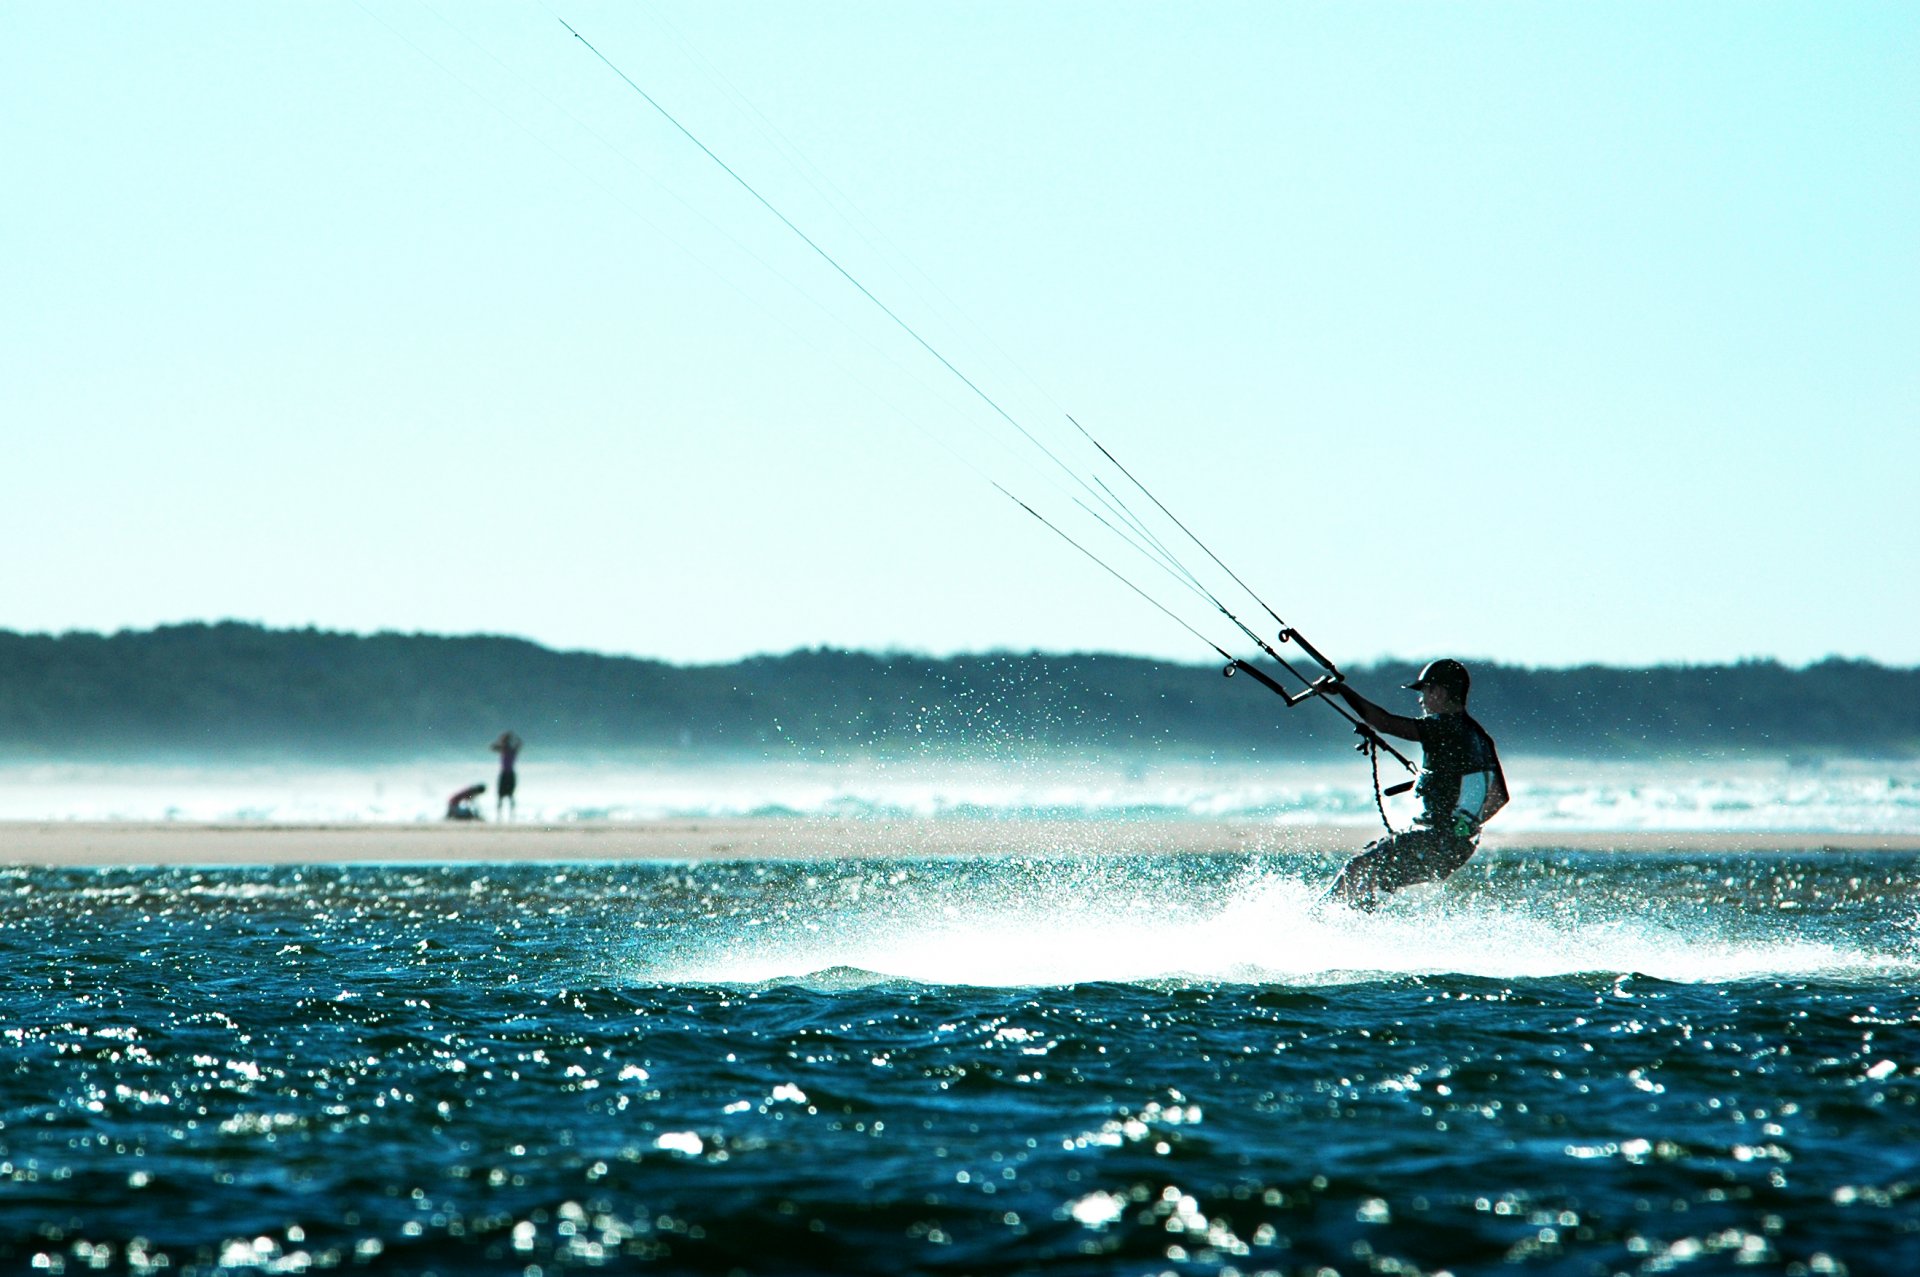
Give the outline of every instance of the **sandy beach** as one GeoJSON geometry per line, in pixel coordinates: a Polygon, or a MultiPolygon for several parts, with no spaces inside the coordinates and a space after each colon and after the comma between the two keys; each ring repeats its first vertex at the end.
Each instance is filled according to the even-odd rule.
{"type": "MultiPolygon", "coordinates": [[[[430,863],[791,859],[886,855],[931,856],[1268,852],[1330,855],[1355,848],[1377,835],[1371,826],[1285,826],[1253,821],[856,820],[819,818],[743,818],[716,820],[535,824],[355,823],[301,825],[256,823],[0,822],[0,863],[43,866],[244,865],[363,862],[430,863]]],[[[1920,851],[1920,834],[1863,834],[1808,832],[1573,832],[1489,831],[1482,847],[1502,851],[1711,852],[1853,850],[1920,851]]]]}

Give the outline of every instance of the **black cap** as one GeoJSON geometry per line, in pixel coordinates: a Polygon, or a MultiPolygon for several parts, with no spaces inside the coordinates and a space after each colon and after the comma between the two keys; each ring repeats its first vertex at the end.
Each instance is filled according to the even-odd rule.
{"type": "Polygon", "coordinates": [[[1470,676],[1465,666],[1459,661],[1449,658],[1443,658],[1427,664],[1414,681],[1406,686],[1409,690],[1421,690],[1428,686],[1438,686],[1452,691],[1457,698],[1465,699],[1470,688],[1470,676]]]}

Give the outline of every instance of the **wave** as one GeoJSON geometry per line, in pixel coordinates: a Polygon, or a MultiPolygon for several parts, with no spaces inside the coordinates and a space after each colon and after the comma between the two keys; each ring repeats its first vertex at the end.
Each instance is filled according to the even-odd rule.
{"type": "MultiPolygon", "coordinates": [[[[863,819],[982,818],[1130,820],[1175,818],[1257,820],[1274,824],[1370,826],[1377,820],[1368,772],[1354,765],[1179,762],[1061,763],[784,763],[641,766],[612,763],[540,764],[522,768],[518,816],[543,823],[776,816],[863,819]]],[[[1516,759],[1508,765],[1516,796],[1499,825],[1510,831],[1796,831],[1888,833],[1920,831],[1920,763],[1834,763],[1816,768],[1766,762],[1725,765],[1615,764],[1516,759]]],[[[453,790],[492,779],[487,767],[422,761],[363,768],[294,767],[0,766],[0,819],[304,823],[438,821],[453,790]]],[[[1400,823],[1412,815],[1410,798],[1389,802],[1400,823]]]]}
{"type": "Polygon", "coordinates": [[[638,947],[622,962],[621,977],[637,983],[765,985],[786,983],[835,990],[892,980],[929,985],[1020,987],[1100,983],[1253,984],[1305,988],[1445,976],[1505,981],[1576,977],[1605,981],[1630,976],[1685,983],[1780,979],[1909,979],[1920,974],[1920,924],[1902,860],[1833,854],[1792,862],[1725,856],[1653,863],[1571,853],[1548,864],[1482,855],[1446,885],[1410,888],[1372,916],[1320,903],[1329,875],[1276,867],[1256,857],[1189,857],[1015,862],[1004,871],[925,865],[919,890],[889,890],[884,877],[800,878],[786,884],[795,902],[786,913],[733,905],[670,953],[638,947]]]}

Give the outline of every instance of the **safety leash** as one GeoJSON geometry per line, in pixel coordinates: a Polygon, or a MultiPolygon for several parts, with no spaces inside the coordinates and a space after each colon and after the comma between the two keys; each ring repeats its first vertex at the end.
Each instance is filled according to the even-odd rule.
{"type": "Polygon", "coordinates": [[[1369,733],[1362,733],[1362,748],[1368,756],[1372,774],[1373,792],[1380,817],[1388,835],[1393,837],[1396,833],[1388,818],[1384,805],[1384,799],[1380,776],[1378,754],[1378,741],[1369,733]]]}

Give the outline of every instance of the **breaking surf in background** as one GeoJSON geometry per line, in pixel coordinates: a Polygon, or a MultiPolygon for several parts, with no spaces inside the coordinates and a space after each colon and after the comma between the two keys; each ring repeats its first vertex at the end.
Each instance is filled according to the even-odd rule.
{"type": "MultiPolygon", "coordinates": [[[[1192,762],[982,764],[961,762],[684,764],[546,763],[533,756],[523,761],[518,812],[523,821],[554,823],[597,820],[710,819],[764,815],[864,817],[1234,818],[1293,824],[1374,825],[1378,820],[1367,770],[1352,764],[1292,765],[1192,762]]],[[[1515,759],[1507,765],[1516,799],[1498,820],[1501,831],[1796,831],[1906,834],[1920,829],[1920,765],[1913,762],[1732,762],[1603,764],[1550,759],[1515,759]]],[[[87,820],[340,823],[438,820],[451,792],[494,776],[485,759],[469,764],[441,760],[370,767],[171,767],[53,764],[0,766],[0,820],[87,820]]],[[[1404,798],[1390,808],[1403,825],[1415,809],[1404,798]]]]}

